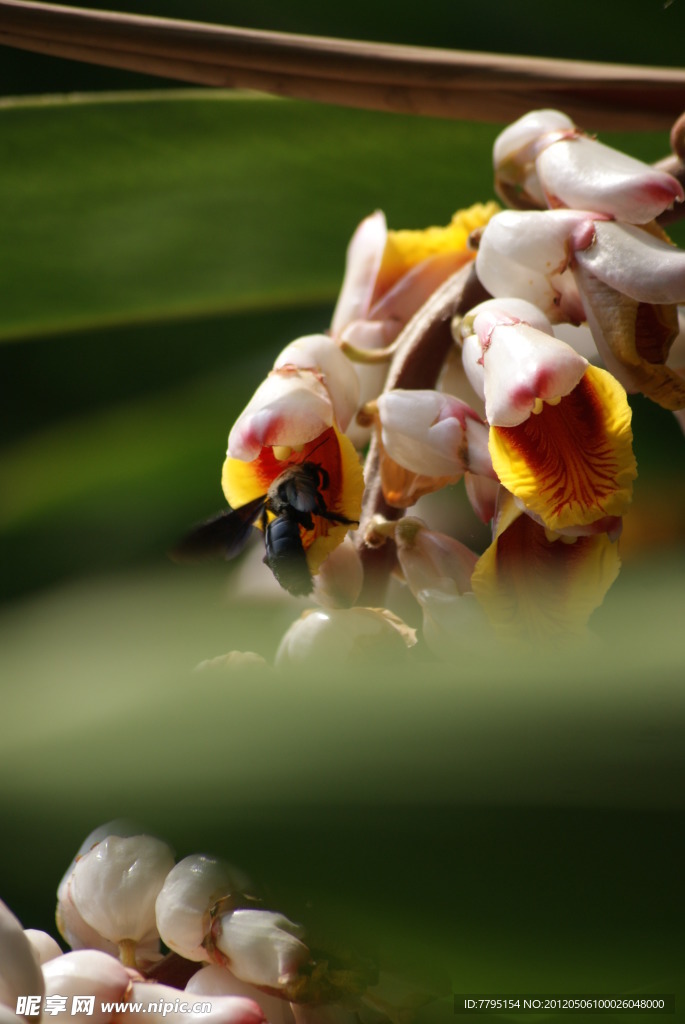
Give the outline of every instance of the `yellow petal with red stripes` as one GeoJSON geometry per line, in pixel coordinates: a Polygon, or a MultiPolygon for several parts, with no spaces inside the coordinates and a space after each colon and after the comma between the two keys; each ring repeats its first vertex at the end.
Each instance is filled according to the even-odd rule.
{"type": "Polygon", "coordinates": [[[632,498],[632,483],[638,473],[632,447],[631,412],[623,387],[607,372],[591,365],[572,392],[554,403],[540,402],[540,411],[514,427],[491,427],[489,445],[493,467],[501,483],[552,530],[591,523],[603,517],[623,515],[632,498]]]}

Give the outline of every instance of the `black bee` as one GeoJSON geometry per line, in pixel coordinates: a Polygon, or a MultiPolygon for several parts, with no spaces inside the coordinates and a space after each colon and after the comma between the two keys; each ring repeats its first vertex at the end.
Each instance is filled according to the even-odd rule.
{"type": "Polygon", "coordinates": [[[236,509],[229,508],[192,529],[173,550],[172,555],[179,560],[192,560],[217,554],[232,560],[247,543],[253,525],[259,520],[264,533],[266,553],[263,561],[271,570],[280,584],[293,595],[306,595],[312,591],[313,583],[301,537],[300,526],[308,531],[315,529],[312,516],[318,516],[331,522],[356,526],[356,521],[328,510],[322,492],[328,489],[330,482],[328,472],[318,464],[309,461],[288,466],[273,482],[267,493],[236,509]],[[276,518],[269,519],[268,512],[276,518]]]}

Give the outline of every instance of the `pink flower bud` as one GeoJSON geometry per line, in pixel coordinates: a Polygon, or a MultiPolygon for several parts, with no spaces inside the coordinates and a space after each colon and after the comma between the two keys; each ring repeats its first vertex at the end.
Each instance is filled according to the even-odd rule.
{"type": "Polygon", "coordinates": [[[313,440],[334,424],[335,416],[332,399],[320,375],[311,370],[302,370],[290,366],[272,371],[259,387],[231,430],[228,443],[228,457],[250,462],[256,458],[264,447],[278,446],[295,448],[313,440]]]}

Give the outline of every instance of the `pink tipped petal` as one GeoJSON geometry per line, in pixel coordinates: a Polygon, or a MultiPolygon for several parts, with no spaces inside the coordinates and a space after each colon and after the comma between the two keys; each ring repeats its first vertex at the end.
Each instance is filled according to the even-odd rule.
{"type": "Polygon", "coordinates": [[[387,239],[387,226],[385,216],[381,211],[377,211],[372,215],[364,219],[355,231],[348,248],[344,280],[331,323],[331,331],[334,336],[338,335],[350,321],[366,317],[370,306],[387,239]]]}
{"type": "Polygon", "coordinates": [[[484,354],[486,416],[492,426],[513,427],[527,420],[536,405],[536,399],[549,400],[569,394],[579,382],[588,366],[587,361],[566,344],[525,324],[496,327],[490,335],[490,343],[484,354]]]}
{"type": "Polygon", "coordinates": [[[281,446],[296,447],[311,441],[333,425],[334,415],[332,400],[320,377],[311,371],[288,367],[272,371],[260,386],[234,425],[229,436],[227,456],[249,462],[256,458],[264,447],[281,446]]]}
{"type": "Polygon", "coordinates": [[[575,253],[576,262],[594,276],[615,290],[640,302],[663,304],[685,302],[685,251],[677,249],[643,230],[629,225],[604,221],[595,223],[596,243],[575,253]]]}
{"type": "Polygon", "coordinates": [[[682,186],[674,177],[586,136],[578,135],[572,138],[561,139],[548,147],[537,156],[536,169],[550,206],[563,206],[575,209],[591,209],[632,224],[647,223],[684,198],[682,186]]]}
{"type": "Polygon", "coordinates": [[[337,421],[341,429],[345,430],[356,410],[358,404],[360,388],[359,379],[354,368],[337,344],[330,336],[320,334],[303,337],[292,342],[282,351],[274,364],[274,370],[289,366],[294,366],[300,369],[309,369],[319,374],[331,397],[337,421]]]}

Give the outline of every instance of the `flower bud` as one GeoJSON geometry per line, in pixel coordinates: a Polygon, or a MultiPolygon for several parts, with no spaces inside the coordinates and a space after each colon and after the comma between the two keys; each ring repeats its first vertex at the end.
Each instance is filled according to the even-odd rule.
{"type": "Polygon", "coordinates": [[[128,941],[138,944],[155,926],[154,905],[165,878],[174,864],[173,854],[167,844],[151,836],[140,835],[125,838],[110,836],[99,843],[76,863],[71,880],[71,899],[84,921],[110,942],[118,944],[128,941]]]}
{"type": "Polygon", "coordinates": [[[415,642],[412,630],[386,610],[359,607],[344,609],[308,610],[290,627],[282,639],[276,655],[276,666],[282,668],[286,666],[320,662],[327,665],[362,664],[370,660],[383,661],[405,658],[407,648],[415,642]]]}
{"type": "Polygon", "coordinates": [[[516,206],[535,205],[579,209],[589,209],[632,224],[647,223],[684,198],[682,187],[673,176],[648,165],[583,134],[566,115],[554,110],[542,110],[528,113],[505,129],[495,142],[493,150],[497,191],[516,206]]]}
{"type": "Polygon", "coordinates": [[[231,913],[219,915],[213,923],[212,930],[215,948],[226,958],[226,964],[238,978],[253,985],[264,986],[274,990],[285,989],[295,981],[301,968],[308,964],[311,958],[309,949],[301,940],[304,930],[280,914],[263,910],[237,910],[231,913]]]}
{"type": "Polygon", "coordinates": [[[196,961],[210,960],[209,955],[203,944],[209,933],[211,924],[211,915],[218,902],[232,895],[241,894],[249,890],[250,883],[244,874],[226,862],[206,855],[196,854],[182,859],[168,874],[156,900],[156,921],[162,939],[169,948],[189,960],[196,961]]]}
{"type": "Polygon", "coordinates": [[[379,396],[377,404],[382,431],[382,443],[387,455],[405,469],[428,476],[459,478],[466,470],[485,475],[493,475],[487,447],[487,427],[473,409],[461,400],[436,391],[394,389],[379,396]]]}

